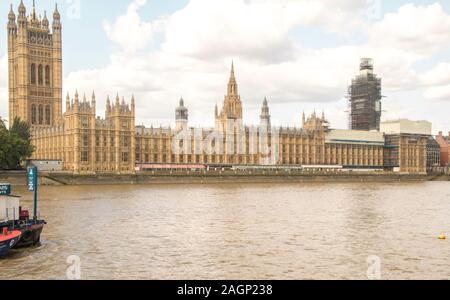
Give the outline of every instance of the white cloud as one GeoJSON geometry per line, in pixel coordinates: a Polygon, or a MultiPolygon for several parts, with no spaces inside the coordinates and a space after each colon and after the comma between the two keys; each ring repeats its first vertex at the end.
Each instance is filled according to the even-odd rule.
{"type": "MultiPolygon", "coordinates": [[[[191,0],[187,6],[164,19],[164,26],[156,25],[159,21],[147,21],[140,18],[139,9],[146,1],[136,1],[131,4],[124,15],[117,18],[113,25],[106,21],[104,28],[110,40],[122,46],[123,51],[112,54],[110,63],[103,68],[73,72],[65,79],[65,89],[90,91],[95,86],[100,109],[103,107],[107,92],[114,95],[116,91],[129,97],[134,91],[137,102],[137,122],[152,122],[156,125],[173,122],[173,111],[180,96],[184,97],[189,107],[192,125],[212,125],[214,104],[222,102],[226,87],[231,59],[235,59],[236,73],[244,105],[246,122],[257,122],[261,101],[265,95],[273,107],[273,119],[299,123],[298,115],[302,110],[325,109],[333,125],[343,127],[347,121],[344,114],[347,104],[344,98],[349,82],[358,72],[359,58],[369,56],[375,59],[375,70],[383,79],[384,94],[388,96],[386,107],[396,110],[400,117],[409,117],[396,105],[408,99],[402,99],[402,92],[412,91],[419,96],[427,88],[424,96],[415,98],[415,109],[428,117],[431,110],[425,99],[446,97],[448,88],[448,65],[444,64],[438,66],[423,76],[415,70],[415,64],[447,48],[450,35],[450,17],[439,4],[424,6],[407,5],[375,22],[363,22],[367,1],[348,0],[334,1],[331,9],[329,1],[285,0],[276,1],[262,0],[191,0]],[[302,45],[302,39],[291,35],[292,31],[305,26],[320,27],[326,31],[340,36],[347,31],[351,34],[363,31],[368,42],[343,44],[339,46],[319,49],[309,49],[302,45]],[[134,52],[145,47],[152,39],[155,29],[164,30],[161,49],[138,55],[134,52]],[[128,36],[130,31],[142,33],[138,36],[128,36]],[[130,26],[137,29],[129,30],[130,26]]],[[[387,116],[398,116],[390,111],[387,116]]]]}
{"type": "Polygon", "coordinates": [[[429,71],[425,73],[422,77],[422,82],[426,85],[441,85],[450,84],[450,63],[446,62],[442,62],[429,71]]]}
{"type": "Polygon", "coordinates": [[[420,55],[428,56],[439,51],[444,47],[448,46],[450,39],[450,15],[444,11],[442,7],[438,2],[434,4],[425,6],[417,6],[413,4],[408,4],[399,8],[398,12],[386,14],[383,20],[375,24],[371,30],[370,37],[372,45],[385,45],[420,55]]]}
{"type": "Polygon", "coordinates": [[[124,51],[133,53],[137,50],[144,48],[150,43],[154,35],[160,28],[163,22],[162,19],[154,22],[148,22],[142,21],[138,13],[138,9],[142,6],[146,4],[146,0],[135,0],[128,6],[126,14],[119,16],[113,24],[108,21],[103,21],[103,28],[110,40],[118,44],[124,51]]]}
{"type": "Polygon", "coordinates": [[[433,100],[441,100],[450,101],[450,84],[446,85],[438,86],[435,86],[431,87],[426,90],[424,94],[425,98],[433,100]]]}
{"type": "Polygon", "coordinates": [[[283,0],[279,1],[257,0],[230,0],[226,1],[210,0],[191,0],[185,8],[173,14],[169,19],[166,31],[166,40],[163,46],[164,51],[177,54],[203,59],[237,56],[271,62],[290,60],[298,50],[294,42],[289,35],[292,30],[299,26],[321,26],[333,32],[344,32],[356,27],[361,23],[358,17],[349,18],[349,8],[360,8],[363,1],[335,1],[333,10],[328,1],[305,1],[283,0]]]}

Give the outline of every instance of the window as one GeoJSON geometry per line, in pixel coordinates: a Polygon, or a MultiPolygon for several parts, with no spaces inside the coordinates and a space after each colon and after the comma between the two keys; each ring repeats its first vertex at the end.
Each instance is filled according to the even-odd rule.
{"type": "Polygon", "coordinates": [[[89,139],[88,135],[83,135],[83,147],[88,147],[89,145],[89,139]]]}
{"type": "Polygon", "coordinates": [[[124,147],[128,147],[129,143],[129,137],[125,136],[123,136],[122,145],[124,147]]]}
{"type": "Polygon", "coordinates": [[[36,84],[36,68],[35,64],[32,64],[31,67],[31,84],[36,84]]]}
{"type": "Polygon", "coordinates": [[[47,65],[45,68],[45,84],[46,86],[50,86],[50,67],[47,65]]]}
{"type": "Polygon", "coordinates": [[[45,113],[46,125],[50,125],[51,121],[51,112],[50,107],[48,104],[45,109],[45,113]]]}
{"type": "Polygon", "coordinates": [[[40,65],[38,67],[38,85],[43,85],[43,67],[44,66],[40,65]]]}
{"type": "Polygon", "coordinates": [[[31,110],[31,122],[32,124],[36,124],[36,106],[34,105],[32,105],[31,110]]]}
{"type": "Polygon", "coordinates": [[[128,162],[128,152],[122,152],[122,162],[128,162]]]}
{"type": "Polygon", "coordinates": [[[39,125],[42,125],[43,123],[43,106],[41,105],[39,105],[38,112],[38,121],[39,125]]]}
{"type": "Polygon", "coordinates": [[[84,162],[88,162],[88,151],[82,151],[81,154],[81,161],[84,162]]]}

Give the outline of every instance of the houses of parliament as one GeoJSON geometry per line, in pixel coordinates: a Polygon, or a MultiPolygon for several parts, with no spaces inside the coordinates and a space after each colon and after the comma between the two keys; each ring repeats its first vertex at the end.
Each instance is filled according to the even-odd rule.
{"type": "Polygon", "coordinates": [[[324,114],[303,115],[296,128],[281,128],[272,126],[268,100],[264,99],[261,110],[260,123],[250,126],[243,123],[243,103],[240,96],[234,66],[232,65],[223,106],[215,108],[215,124],[210,128],[190,128],[188,122],[189,114],[183,98],[175,110],[175,128],[135,126],[135,111],[139,101],[132,96],[128,101],[118,95],[106,99],[105,117],[98,117],[96,113],[96,93],[83,94],[76,91],[63,100],[62,81],[62,33],[61,16],[56,5],[51,25],[46,14],[39,18],[34,5],[29,13],[21,0],[16,17],[12,5],[8,17],[9,117],[10,122],[17,117],[29,123],[32,131],[32,143],[35,147],[33,160],[52,160],[61,161],[63,170],[77,174],[100,173],[135,173],[138,166],[174,167],[179,165],[244,166],[332,166],[382,170],[388,167],[397,167],[401,172],[416,173],[426,173],[426,136],[420,135],[414,137],[401,134],[388,140],[397,142],[397,146],[387,147],[387,136],[379,131],[357,130],[332,130],[324,114]]]}

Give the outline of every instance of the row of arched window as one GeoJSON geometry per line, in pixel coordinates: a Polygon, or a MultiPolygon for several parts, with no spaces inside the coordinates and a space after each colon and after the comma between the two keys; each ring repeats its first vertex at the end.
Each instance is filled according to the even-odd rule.
{"type": "Polygon", "coordinates": [[[31,64],[31,84],[33,84],[44,85],[44,81],[45,79],[45,84],[46,86],[50,86],[50,66],[48,65],[45,66],[45,71],[43,65],[38,65],[37,69],[35,64],[31,64]]]}
{"type": "Polygon", "coordinates": [[[50,107],[49,105],[45,106],[45,115],[44,112],[44,106],[42,105],[37,106],[32,104],[31,109],[31,121],[32,125],[50,125],[51,123],[51,112],[50,107]],[[45,121],[44,119],[45,116],[45,121]]]}

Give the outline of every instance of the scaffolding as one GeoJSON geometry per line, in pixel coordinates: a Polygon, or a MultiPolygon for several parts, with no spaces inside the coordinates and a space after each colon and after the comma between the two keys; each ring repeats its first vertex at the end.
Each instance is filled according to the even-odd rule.
{"type": "Polygon", "coordinates": [[[376,76],[373,72],[373,60],[368,58],[362,58],[360,66],[360,74],[354,79],[348,89],[349,111],[349,128],[353,130],[361,130],[370,131],[374,130],[379,131],[382,110],[381,101],[382,97],[381,90],[381,79],[376,76]]]}

